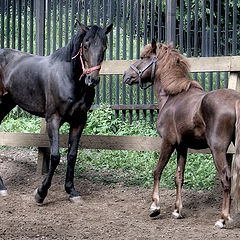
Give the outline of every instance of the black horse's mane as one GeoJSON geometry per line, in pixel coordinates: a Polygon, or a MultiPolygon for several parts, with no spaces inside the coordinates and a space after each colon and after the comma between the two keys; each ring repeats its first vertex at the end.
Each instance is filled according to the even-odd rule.
{"type": "Polygon", "coordinates": [[[69,43],[65,46],[56,50],[56,51],[52,53],[51,58],[60,60],[61,61],[66,61],[70,62],[71,61],[73,56],[76,55],[79,50],[81,44],[85,35],[85,33],[84,33],[79,30],[72,38],[69,43]]]}
{"type": "Polygon", "coordinates": [[[73,56],[75,56],[78,52],[80,48],[80,46],[86,34],[86,41],[88,41],[88,39],[93,38],[96,36],[97,36],[102,40],[103,44],[106,44],[107,38],[106,40],[106,36],[100,27],[93,25],[94,26],[89,26],[89,30],[87,33],[83,32],[80,30],[74,35],[73,36],[69,43],[66,46],[59,49],[54,52],[51,56],[53,59],[57,59],[61,61],[71,61],[73,56]]]}

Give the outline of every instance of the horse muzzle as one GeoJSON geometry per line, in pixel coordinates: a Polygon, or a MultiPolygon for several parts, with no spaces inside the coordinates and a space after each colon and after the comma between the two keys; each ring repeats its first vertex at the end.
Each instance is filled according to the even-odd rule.
{"type": "Polygon", "coordinates": [[[86,74],[85,79],[85,84],[90,87],[95,87],[100,81],[100,77],[99,76],[94,78],[88,74],[86,74]]]}
{"type": "Polygon", "coordinates": [[[133,85],[133,80],[132,82],[133,78],[132,77],[126,74],[126,72],[124,72],[123,79],[124,83],[125,83],[129,85],[133,85]]]}

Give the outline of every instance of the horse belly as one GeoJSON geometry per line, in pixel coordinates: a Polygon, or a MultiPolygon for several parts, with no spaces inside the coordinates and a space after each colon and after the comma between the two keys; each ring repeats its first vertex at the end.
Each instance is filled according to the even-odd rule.
{"type": "Polygon", "coordinates": [[[12,73],[9,77],[8,81],[6,81],[6,88],[12,99],[16,104],[26,111],[27,111],[32,114],[42,117],[44,117],[45,109],[45,94],[43,90],[42,84],[38,81],[40,80],[34,76],[34,73],[22,74],[12,73]]]}

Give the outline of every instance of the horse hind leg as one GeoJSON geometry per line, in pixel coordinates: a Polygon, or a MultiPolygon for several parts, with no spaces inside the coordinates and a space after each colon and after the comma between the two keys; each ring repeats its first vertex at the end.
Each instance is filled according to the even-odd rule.
{"type": "Polygon", "coordinates": [[[154,184],[152,198],[152,203],[150,209],[150,217],[157,217],[160,213],[160,204],[159,187],[159,183],[162,172],[168,161],[174,149],[172,144],[168,143],[168,142],[163,140],[162,144],[161,145],[160,153],[158,162],[154,170],[154,184]]]}
{"type": "Polygon", "coordinates": [[[231,199],[230,195],[231,187],[231,174],[229,165],[226,156],[226,152],[213,149],[212,152],[216,168],[220,177],[221,183],[222,183],[223,193],[223,198],[222,207],[221,218],[215,223],[215,227],[223,228],[226,226],[226,222],[228,221],[232,221],[231,217],[230,216],[230,207],[231,199]]]}
{"type": "MultiPolygon", "coordinates": [[[[15,105],[9,97],[8,95],[5,95],[1,97],[0,102],[0,124],[5,116],[15,107],[15,105]]],[[[8,195],[7,190],[7,189],[4,184],[2,179],[0,175],[0,196],[4,196],[3,197],[8,195]]]]}
{"type": "Polygon", "coordinates": [[[182,204],[182,188],[184,177],[184,171],[186,162],[187,154],[187,148],[180,148],[178,149],[177,150],[177,167],[175,175],[176,194],[176,197],[175,208],[173,212],[173,216],[178,219],[182,218],[183,217],[182,212],[183,205],[182,204]]]}

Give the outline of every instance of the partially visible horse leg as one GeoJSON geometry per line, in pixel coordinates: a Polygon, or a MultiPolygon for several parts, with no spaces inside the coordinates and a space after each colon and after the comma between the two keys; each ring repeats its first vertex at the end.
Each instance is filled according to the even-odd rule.
{"type": "Polygon", "coordinates": [[[69,196],[70,201],[75,202],[82,202],[82,200],[78,193],[74,188],[74,171],[77,155],[79,140],[86,122],[86,118],[84,116],[84,120],[80,125],[76,126],[70,124],[69,143],[68,153],[67,158],[67,168],[65,184],[65,189],[69,196]]]}
{"type": "Polygon", "coordinates": [[[182,147],[177,149],[177,167],[175,175],[176,194],[176,199],[175,208],[173,213],[174,217],[178,218],[182,218],[182,188],[184,177],[184,173],[187,155],[187,149],[186,147],[182,147]]]}
{"type": "Polygon", "coordinates": [[[50,168],[48,173],[46,177],[42,183],[42,186],[38,188],[36,193],[35,195],[35,199],[37,203],[43,203],[44,200],[47,195],[48,189],[50,188],[53,175],[60,161],[59,144],[59,135],[60,119],[58,116],[54,115],[49,119],[47,121],[47,129],[50,141],[50,146],[51,146],[50,150],[51,154],[50,159],[50,168]]]}
{"type": "Polygon", "coordinates": [[[226,221],[230,221],[232,220],[230,216],[230,204],[231,200],[230,196],[231,188],[231,174],[230,169],[226,156],[226,151],[214,148],[215,149],[211,149],[217,171],[218,171],[220,179],[222,184],[223,192],[223,199],[221,217],[215,224],[215,226],[221,228],[225,227],[226,221]]]}
{"type": "MultiPolygon", "coordinates": [[[[5,94],[7,95],[2,96],[2,102],[0,104],[0,123],[1,123],[3,119],[16,105],[11,99],[9,95],[10,94],[5,94]]],[[[7,190],[7,188],[5,187],[2,179],[0,175],[0,196],[6,196],[8,195],[7,190]]]]}
{"type": "Polygon", "coordinates": [[[159,183],[162,172],[168,161],[174,149],[172,145],[168,141],[164,140],[162,141],[160,152],[159,159],[154,171],[154,183],[152,199],[152,204],[150,208],[150,217],[155,217],[159,215],[160,213],[160,207],[159,188],[159,183]]]}

